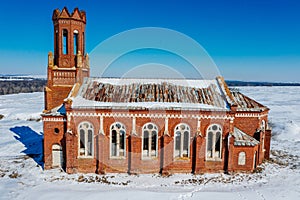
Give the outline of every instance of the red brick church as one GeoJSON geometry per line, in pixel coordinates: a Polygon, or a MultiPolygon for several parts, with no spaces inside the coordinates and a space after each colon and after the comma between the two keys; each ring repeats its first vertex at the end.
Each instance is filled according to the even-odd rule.
{"type": "Polygon", "coordinates": [[[65,8],[61,11],[57,9],[53,12],[54,36],[54,54],[50,52],[48,56],[48,81],[45,90],[45,109],[42,117],[44,129],[44,165],[45,169],[60,167],[71,173],[83,172],[90,173],[107,173],[114,172],[137,173],[188,173],[254,171],[264,160],[269,158],[270,148],[271,131],[268,127],[268,108],[237,91],[230,90],[221,76],[211,80],[149,79],[89,78],[90,74],[89,58],[85,50],[85,36],[86,12],[76,9],[71,13],[65,8]]]}

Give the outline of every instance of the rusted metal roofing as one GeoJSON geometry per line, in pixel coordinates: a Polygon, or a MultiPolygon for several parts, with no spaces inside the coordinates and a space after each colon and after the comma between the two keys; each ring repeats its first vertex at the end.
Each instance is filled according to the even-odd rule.
{"type": "Polygon", "coordinates": [[[224,102],[219,94],[215,92],[215,85],[210,85],[206,88],[199,88],[176,85],[165,82],[160,83],[156,84],[145,84],[135,83],[128,85],[114,85],[106,83],[96,82],[91,82],[83,96],[85,99],[104,102],[165,102],[188,103],[199,103],[217,106],[218,107],[224,107],[224,102]]]}
{"type": "Polygon", "coordinates": [[[144,109],[153,108],[197,110],[230,110],[230,106],[237,105],[237,111],[250,111],[259,112],[269,109],[254,100],[244,95],[238,91],[230,90],[222,77],[218,77],[213,80],[167,79],[138,79],[104,78],[87,78],[77,91],[75,95],[69,95],[68,98],[72,98],[73,102],[72,107],[82,107],[117,108],[144,109]]]}
{"type": "Polygon", "coordinates": [[[234,141],[234,145],[237,146],[255,146],[259,144],[259,141],[258,141],[254,138],[245,133],[239,129],[235,127],[234,126],[234,130],[233,135],[235,140],[234,141]]]}
{"type": "Polygon", "coordinates": [[[107,107],[110,102],[111,107],[121,106],[125,103],[131,107],[148,106],[152,108],[156,105],[164,107],[166,105],[170,107],[175,107],[181,104],[183,109],[186,106],[190,106],[195,108],[228,109],[228,105],[224,94],[218,84],[217,80],[192,80],[148,79],[119,79],[100,78],[96,79],[87,79],[83,84],[73,106],[84,107],[84,104],[90,104],[95,101],[94,106],[99,105],[99,107],[107,107]]]}
{"type": "Polygon", "coordinates": [[[234,99],[234,102],[237,104],[238,108],[237,110],[240,111],[263,111],[268,109],[268,108],[259,103],[252,99],[246,96],[238,91],[231,91],[232,95],[234,99]]]}

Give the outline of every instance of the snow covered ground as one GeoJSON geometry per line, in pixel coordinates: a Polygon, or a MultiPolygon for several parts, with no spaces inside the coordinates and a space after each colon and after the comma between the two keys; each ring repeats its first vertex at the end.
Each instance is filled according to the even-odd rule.
{"type": "Polygon", "coordinates": [[[207,174],[203,175],[181,174],[176,174],[169,177],[162,177],[158,174],[140,175],[116,174],[99,175],[93,174],[81,174],[69,175],[57,169],[53,170],[43,171],[38,164],[40,160],[39,154],[41,150],[42,126],[39,115],[43,108],[43,93],[37,93],[19,94],[0,96],[0,116],[5,115],[0,122],[0,199],[76,199],[198,199],[221,199],[225,200],[256,199],[270,199],[274,200],[291,199],[300,199],[300,98],[300,87],[241,87],[240,90],[247,95],[268,106],[271,110],[270,119],[273,130],[271,161],[263,164],[261,173],[228,175],[224,174],[207,174]]]}

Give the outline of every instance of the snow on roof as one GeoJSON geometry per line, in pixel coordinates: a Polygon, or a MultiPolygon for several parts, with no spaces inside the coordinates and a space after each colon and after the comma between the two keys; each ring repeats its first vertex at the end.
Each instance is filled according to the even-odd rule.
{"type": "Polygon", "coordinates": [[[64,104],[62,104],[52,109],[47,112],[43,113],[42,116],[64,116],[66,114],[66,110],[64,104]]]}
{"type": "Polygon", "coordinates": [[[85,108],[89,107],[106,108],[146,109],[157,109],[161,108],[168,109],[189,109],[220,110],[228,110],[229,108],[225,98],[217,80],[201,80],[179,79],[131,79],[109,78],[87,78],[83,83],[77,95],[73,100],[72,107],[77,108],[83,107],[85,108]]]}
{"type": "Polygon", "coordinates": [[[237,111],[263,111],[267,109],[269,109],[268,108],[264,106],[252,99],[237,91],[232,91],[231,93],[234,99],[234,100],[238,107],[237,111]]]}
{"type": "Polygon", "coordinates": [[[245,133],[239,129],[235,127],[234,126],[234,130],[233,135],[235,139],[234,144],[236,146],[255,146],[260,143],[258,142],[260,141],[258,141],[254,138],[245,133]]]}

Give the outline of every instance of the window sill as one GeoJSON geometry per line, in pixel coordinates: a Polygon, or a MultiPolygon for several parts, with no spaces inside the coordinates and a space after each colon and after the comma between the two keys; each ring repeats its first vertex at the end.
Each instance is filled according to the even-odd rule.
{"type": "Polygon", "coordinates": [[[149,161],[158,160],[158,157],[142,157],[141,161],[142,160],[145,161],[149,161]]]}
{"type": "Polygon", "coordinates": [[[81,159],[94,159],[94,157],[92,156],[79,156],[76,158],[81,159]]]}
{"type": "Polygon", "coordinates": [[[110,159],[113,160],[125,160],[127,158],[125,156],[119,157],[115,156],[111,156],[110,159]]]}
{"type": "Polygon", "coordinates": [[[174,158],[174,161],[185,162],[189,162],[190,160],[190,158],[188,157],[178,157],[174,158]]]}
{"type": "Polygon", "coordinates": [[[206,158],[205,162],[206,161],[213,162],[222,162],[222,159],[220,158],[206,158]]]}

